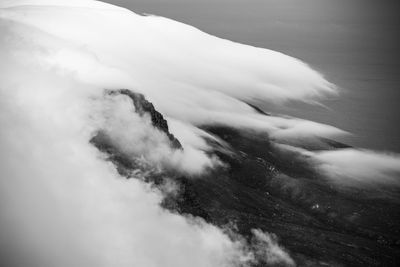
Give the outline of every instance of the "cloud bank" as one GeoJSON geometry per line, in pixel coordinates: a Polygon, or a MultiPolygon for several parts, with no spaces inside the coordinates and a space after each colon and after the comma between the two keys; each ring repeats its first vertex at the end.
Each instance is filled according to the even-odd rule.
{"type": "MultiPolygon", "coordinates": [[[[147,163],[160,168],[166,165],[196,175],[220,162],[206,153],[210,148],[205,138],[221,141],[200,129],[201,125],[222,125],[261,132],[278,142],[296,142],[315,137],[332,137],[346,132],[330,126],[288,117],[264,116],[245,103],[258,102],[313,101],[327,94],[337,93],[335,87],[301,61],[274,51],[238,44],[206,34],[193,27],[161,17],[138,15],[125,9],[95,1],[3,1],[0,5],[0,175],[0,245],[4,254],[1,258],[7,266],[245,266],[258,261],[274,264],[295,265],[290,256],[267,234],[254,229],[254,245],[229,237],[224,231],[199,219],[191,219],[160,209],[162,193],[139,180],[123,178],[88,141],[99,128],[106,131],[125,152],[136,158],[140,156],[147,163]],[[144,94],[169,121],[171,132],[183,143],[184,151],[173,151],[166,144],[165,137],[151,126],[148,118],[136,116],[125,98],[104,99],[104,89],[128,88],[144,94]]],[[[353,158],[359,152],[351,150],[339,152],[321,152],[314,155],[323,162],[335,163],[322,166],[331,173],[357,177],[362,167],[355,170],[347,167],[344,157],[353,158]]],[[[379,170],[397,170],[398,157],[385,158],[369,153],[365,161],[359,161],[360,166],[372,161],[381,162],[379,170]]]]}
{"type": "Polygon", "coordinates": [[[377,184],[400,187],[400,166],[399,155],[392,153],[381,153],[368,150],[342,149],[343,150],[317,152],[313,156],[317,161],[320,169],[339,184],[346,184],[360,186],[360,184],[370,187],[376,186],[377,184]]]}

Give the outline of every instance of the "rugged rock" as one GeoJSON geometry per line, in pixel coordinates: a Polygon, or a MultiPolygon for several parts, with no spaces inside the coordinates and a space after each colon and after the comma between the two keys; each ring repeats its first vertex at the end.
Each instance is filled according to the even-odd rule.
{"type": "MultiPolygon", "coordinates": [[[[124,176],[129,177],[133,170],[137,174],[138,171],[143,173],[142,177],[153,183],[162,181],[158,171],[154,169],[139,158],[135,159],[127,155],[118,149],[113,143],[110,137],[105,132],[100,129],[91,139],[90,142],[102,152],[106,154],[109,160],[114,163],[119,173],[124,176]]],[[[142,94],[133,92],[133,91],[126,89],[121,89],[119,90],[107,90],[105,94],[114,95],[126,95],[131,99],[137,113],[141,116],[148,114],[154,127],[164,133],[169,138],[171,149],[184,149],[179,141],[173,134],[169,132],[168,124],[161,113],[156,110],[153,104],[146,100],[142,94]]]]}
{"type": "Polygon", "coordinates": [[[153,104],[146,100],[146,99],[142,94],[133,92],[133,91],[126,89],[121,89],[119,90],[108,91],[110,95],[118,94],[125,95],[129,97],[132,101],[137,113],[142,116],[146,113],[150,115],[152,122],[153,126],[166,134],[171,142],[171,147],[178,149],[182,149],[182,145],[180,143],[175,137],[174,135],[169,132],[168,124],[161,113],[156,110],[153,104]]]}

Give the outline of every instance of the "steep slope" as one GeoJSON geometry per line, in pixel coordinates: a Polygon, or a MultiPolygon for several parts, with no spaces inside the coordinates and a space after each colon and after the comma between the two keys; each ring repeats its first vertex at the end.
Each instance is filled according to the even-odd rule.
{"type": "MultiPolygon", "coordinates": [[[[226,165],[196,178],[186,176],[168,171],[162,172],[150,172],[144,177],[146,181],[161,188],[165,181],[171,179],[178,188],[176,194],[166,195],[162,205],[166,208],[178,213],[201,217],[205,220],[221,227],[227,227],[245,237],[250,241],[252,237],[252,229],[259,229],[276,234],[282,244],[290,250],[292,256],[299,266],[395,266],[399,263],[396,256],[400,251],[398,245],[400,234],[398,228],[397,213],[394,217],[390,212],[399,208],[398,204],[382,200],[366,199],[362,192],[355,190],[342,191],[331,186],[314,168],[313,164],[297,152],[288,150],[273,143],[266,137],[253,132],[236,130],[226,127],[204,126],[203,129],[225,141],[230,146],[230,152],[214,143],[214,152],[226,165]]],[[[162,130],[170,138],[173,149],[182,149],[178,141],[168,130],[167,120],[141,95],[128,90],[109,91],[110,94],[123,94],[130,97],[139,115],[150,114],[154,128],[162,130]]],[[[127,168],[132,170],[144,167],[136,164],[98,133],[91,141],[98,149],[107,154],[122,174],[127,174],[127,168]]],[[[323,140],[330,149],[340,148],[345,145],[329,140],[323,140]]]]}

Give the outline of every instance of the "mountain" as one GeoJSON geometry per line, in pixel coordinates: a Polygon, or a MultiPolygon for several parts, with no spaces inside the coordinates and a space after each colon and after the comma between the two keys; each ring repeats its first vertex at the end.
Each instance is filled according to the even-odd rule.
{"type": "MultiPolygon", "coordinates": [[[[400,249],[400,235],[398,227],[398,214],[393,214],[399,203],[375,198],[371,196],[366,198],[364,190],[332,187],[315,168],[311,161],[296,151],[291,150],[274,142],[267,136],[248,130],[241,130],[225,126],[203,125],[201,129],[224,141],[224,146],[209,140],[213,149],[212,153],[222,161],[224,165],[208,171],[199,178],[168,170],[157,172],[147,171],[148,166],[137,164],[114,145],[112,141],[100,131],[92,138],[91,143],[104,153],[114,164],[122,175],[131,178],[130,172],[138,169],[147,175],[142,177],[145,181],[161,189],[166,180],[172,180],[178,187],[177,194],[167,194],[161,206],[173,212],[199,217],[210,223],[223,228],[228,228],[250,241],[252,237],[252,229],[259,229],[271,233],[289,252],[292,257],[299,266],[397,266],[400,249]]],[[[149,115],[154,128],[159,130],[167,136],[173,149],[178,150],[185,149],[169,130],[167,121],[143,95],[124,89],[106,91],[110,95],[124,95],[130,98],[137,114],[141,116],[149,115]]],[[[321,139],[321,145],[326,149],[338,149],[348,146],[328,139],[321,139]]],[[[270,115],[257,107],[251,106],[261,114],[270,115]]],[[[264,266],[265,262],[259,262],[257,266],[264,266]]]]}
{"type": "Polygon", "coordinates": [[[336,142],[348,137],[347,129],[295,117],[275,114],[269,108],[271,104],[281,106],[292,103],[316,103],[339,92],[338,88],[305,62],[280,52],[226,40],[206,33],[192,26],[159,16],[144,16],[120,7],[92,0],[0,0],[0,102],[0,266],[65,267],[140,266],[185,267],[320,266],[399,266],[400,208],[400,154],[352,147],[336,142]]]}

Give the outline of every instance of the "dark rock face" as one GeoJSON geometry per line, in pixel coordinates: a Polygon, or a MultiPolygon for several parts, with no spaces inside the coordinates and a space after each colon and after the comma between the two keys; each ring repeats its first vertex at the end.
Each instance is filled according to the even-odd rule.
{"type": "MultiPolygon", "coordinates": [[[[130,172],[133,170],[140,170],[145,171],[153,178],[150,182],[160,181],[162,180],[157,172],[148,170],[150,166],[144,165],[142,161],[133,159],[118,149],[113,143],[110,137],[103,131],[99,130],[96,135],[91,138],[90,143],[97,147],[101,152],[105,153],[110,161],[114,163],[119,173],[124,176],[128,177],[130,172]]],[[[169,132],[168,124],[161,113],[156,110],[153,104],[146,100],[142,94],[133,92],[133,91],[126,89],[121,89],[119,90],[108,90],[104,92],[110,96],[117,95],[124,95],[130,98],[137,114],[143,116],[146,114],[150,116],[153,127],[164,133],[169,138],[171,149],[184,149],[178,139],[176,139],[174,135],[169,132]]]]}
{"type": "Polygon", "coordinates": [[[153,104],[146,100],[142,94],[133,92],[133,91],[126,89],[122,89],[118,90],[108,91],[109,95],[114,95],[119,94],[128,96],[132,101],[137,113],[142,116],[146,113],[150,115],[153,126],[158,129],[165,133],[171,142],[172,147],[178,149],[182,149],[182,146],[178,140],[174,136],[174,135],[169,132],[168,125],[167,121],[164,119],[163,115],[156,110],[153,104]]]}
{"type": "Polygon", "coordinates": [[[366,197],[363,190],[355,189],[343,191],[332,186],[318,174],[308,162],[294,152],[281,150],[264,137],[253,133],[240,131],[223,127],[207,127],[206,130],[218,136],[231,145],[234,154],[226,155],[216,152],[223,161],[229,164],[230,169],[219,171],[203,179],[190,181],[201,199],[202,207],[217,225],[223,225],[231,221],[236,222],[240,233],[248,237],[251,228],[259,228],[265,231],[274,233],[280,238],[280,242],[290,253],[299,266],[397,266],[400,262],[400,248],[396,243],[400,236],[400,211],[399,203],[366,197]]]}
{"type": "MultiPolygon", "coordinates": [[[[341,190],[331,186],[313,167],[307,160],[292,151],[285,150],[275,145],[267,137],[251,132],[241,131],[225,127],[217,127],[203,126],[204,130],[224,140],[230,147],[230,152],[220,149],[217,144],[209,143],[216,149],[212,152],[229,166],[213,170],[195,179],[175,173],[150,173],[143,178],[155,186],[162,185],[164,179],[172,179],[179,187],[179,195],[167,196],[161,206],[174,212],[201,217],[208,222],[220,226],[236,224],[237,232],[249,240],[251,239],[251,229],[257,228],[278,235],[280,243],[286,248],[299,266],[400,266],[400,204],[396,202],[368,197],[362,189],[341,190]]],[[[181,145],[168,130],[167,122],[143,96],[127,90],[117,90],[110,93],[128,95],[132,100],[139,115],[150,114],[154,127],[164,132],[172,143],[176,142],[175,149],[182,149],[181,145]]],[[[107,154],[121,174],[129,177],[128,170],[146,168],[126,157],[108,141],[106,136],[99,134],[90,141],[101,151],[107,154]]],[[[345,147],[344,144],[323,140],[330,149],[345,147]]]]}

